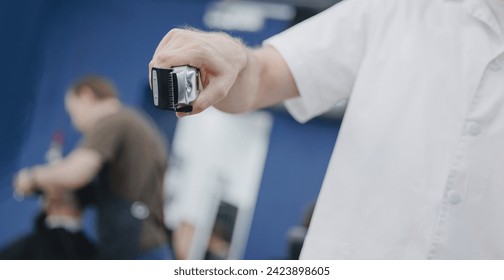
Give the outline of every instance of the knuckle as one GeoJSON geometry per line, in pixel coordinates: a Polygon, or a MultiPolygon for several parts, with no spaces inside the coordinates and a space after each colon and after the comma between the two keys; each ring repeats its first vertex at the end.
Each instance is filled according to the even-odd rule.
{"type": "Polygon", "coordinates": [[[172,37],[176,36],[176,35],[180,34],[180,32],[181,30],[177,28],[174,28],[170,30],[167,34],[167,36],[172,37]]]}
{"type": "Polygon", "coordinates": [[[157,56],[155,60],[156,62],[155,64],[159,65],[163,65],[167,63],[171,59],[171,55],[170,55],[166,53],[161,53],[158,55],[157,56]]]}

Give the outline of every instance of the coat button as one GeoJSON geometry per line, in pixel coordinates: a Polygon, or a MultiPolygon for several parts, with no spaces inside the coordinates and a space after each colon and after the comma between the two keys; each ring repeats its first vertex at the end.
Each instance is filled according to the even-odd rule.
{"type": "Polygon", "coordinates": [[[470,122],[468,125],[468,131],[470,135],[475,136],[479,134],[481,130],[481,128],[479,124],[475,122],[470,122]]]}
{"type": "Polygon", "coordinates": [[[461,198],[458,192],[451,190],[448,194],[448,199],[450,203],[454,205],[459,203],[461,200],[461,198]]]}

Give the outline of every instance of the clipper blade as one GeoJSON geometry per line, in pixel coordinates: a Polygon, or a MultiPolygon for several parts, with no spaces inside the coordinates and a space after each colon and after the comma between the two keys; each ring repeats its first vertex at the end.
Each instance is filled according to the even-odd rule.
{"type": "Polygon", "coordinates": [[[188,66],[181,66],[167,69],[159,68],[152,68],[151,79],[154,106],[160,109],[169,110],[179,112],[192,112],[192,103],[197,97],[199,93],[199,72],[196,68],[188,66]]]}

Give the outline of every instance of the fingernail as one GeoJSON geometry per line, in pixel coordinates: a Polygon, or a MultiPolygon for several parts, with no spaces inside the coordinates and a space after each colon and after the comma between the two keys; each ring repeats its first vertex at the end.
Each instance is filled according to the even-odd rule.
{"type": "Polygon", "coordinates": [[[179,119],[187,116],[189,116],[192,114],[189,112],[177,112],[176,115],[179,119]]]}

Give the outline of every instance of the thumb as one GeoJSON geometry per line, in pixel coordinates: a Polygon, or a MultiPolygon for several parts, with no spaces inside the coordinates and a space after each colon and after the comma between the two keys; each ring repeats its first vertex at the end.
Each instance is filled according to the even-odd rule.
{"type": "Polygon", "coordinates": [[[210,107],[217,103],[224,98],[225,98],[229,90],[229,88],[223,80],[219,79],[211,79],[205,89],[201,91],[197,99],[192,104],[194,110],[190,113],[191,115],[200,113],[210,107]]]}

